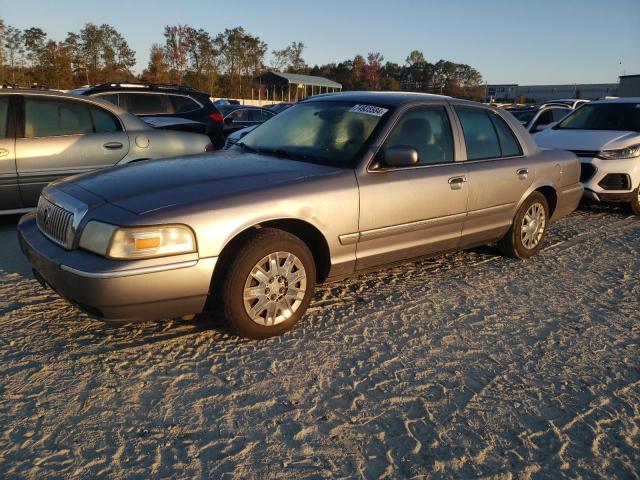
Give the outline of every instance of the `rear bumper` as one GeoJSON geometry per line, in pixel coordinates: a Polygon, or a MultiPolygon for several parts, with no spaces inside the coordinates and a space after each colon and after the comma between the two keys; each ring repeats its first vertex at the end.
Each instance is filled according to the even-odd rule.
{"type": "Polygon", "coordinates": [[[19,221],[18,232],[21,246],[39,280],[44,282],[65,299],[92,316],[103,319],[126,322],[172,318],[201,312],[207,298],[216,258],[199,258],[171,257],[134,262],[109,260],[81,250],[68,251],[54,244],[41,234],[36,225],[34,214],[27,214],[19,221]]]}
{"type": "Polygon", "coordinates": [[[557,191],[557,204],[553,216],[554,220],[561,218],[573,212],[579,204],[584,192],[584,186],[580,183],[575,183],[577,184],[562,188],[557,191]]]}

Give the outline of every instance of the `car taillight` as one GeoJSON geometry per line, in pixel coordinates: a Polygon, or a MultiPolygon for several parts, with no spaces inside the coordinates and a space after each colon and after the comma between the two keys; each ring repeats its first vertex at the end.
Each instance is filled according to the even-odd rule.
{"type": "Polygon", "coordinates": [[[223,121],[223,116],[222,114],[218,112],[215,112],[211,114],[210,113],[209,117],[212,121],[218,123],[222,123],[223,121]]]}
{"type": "Polygon", "coordinates": [[[212,143],[208,143],[205,147],[205,152],[210,152],[215,150],[213,145],[212,143]]]}

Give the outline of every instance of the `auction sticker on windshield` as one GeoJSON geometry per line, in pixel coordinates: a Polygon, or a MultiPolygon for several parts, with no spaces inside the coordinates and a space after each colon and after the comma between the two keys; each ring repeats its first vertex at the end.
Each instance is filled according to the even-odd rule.
{"type": "Polygon", "coordinates": [[[358,113],[380,117],[382,116],[389,110],[384,108],[370,105],[365,105],[357,104],[348,111],[354,113],[358,113]]]}

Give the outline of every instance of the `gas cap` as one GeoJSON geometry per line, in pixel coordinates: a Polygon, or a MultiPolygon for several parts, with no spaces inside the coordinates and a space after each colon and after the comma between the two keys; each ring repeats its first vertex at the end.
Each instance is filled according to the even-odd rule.
{"type": "Polygon", "coordinates": [[[135,139],[136,146],[140,148],[146,148],[149,146],[150,142],[149,138],[147,136],[143,135],[137,135],[135,139]]]}
{"type": "Polygon", "coordinates": [[[557,182],[560,182],[562,179],[563,172],[562,168],[560,164],[556,164],[555,167],[555,178],[557,182]]]}

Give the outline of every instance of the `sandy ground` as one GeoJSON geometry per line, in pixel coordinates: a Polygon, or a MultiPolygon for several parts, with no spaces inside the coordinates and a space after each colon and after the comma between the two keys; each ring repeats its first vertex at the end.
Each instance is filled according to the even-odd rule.
{"type": "Polygon", "coordinates": [[[543,252],[529,261],[508,260],[485,248],[406,265],[321,287],[304,322],[283,337],[261,342],[240,341],[223,328],[199,321],[151,323],[115,329],[90,319],[35,283],[17,250],[13,218],[0,220],[0,478],[287,478],[640,478],[640,221],[617,209],[590,207],[554,225],[543,252]]]}

